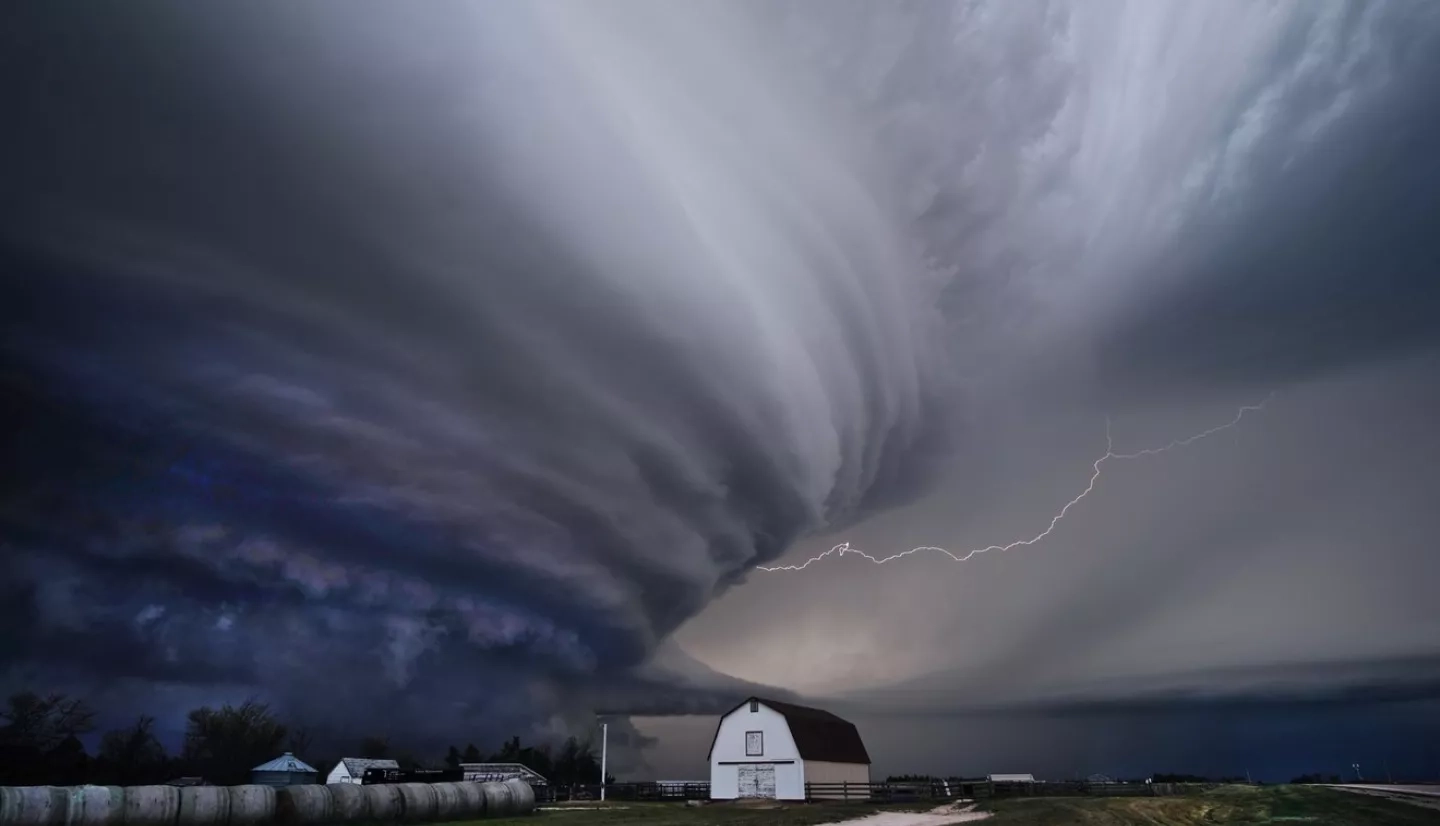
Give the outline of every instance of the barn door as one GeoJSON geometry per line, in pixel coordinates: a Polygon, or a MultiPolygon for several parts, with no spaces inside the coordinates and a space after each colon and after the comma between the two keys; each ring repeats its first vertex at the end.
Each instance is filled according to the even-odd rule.
{"type": "Polygon", "coordinates": [[[771,764],[743,764],[738,767],[738,796],[742,798],[765,798],[772,799],[776,797],[775,782],[775,766],[771,764]]]}

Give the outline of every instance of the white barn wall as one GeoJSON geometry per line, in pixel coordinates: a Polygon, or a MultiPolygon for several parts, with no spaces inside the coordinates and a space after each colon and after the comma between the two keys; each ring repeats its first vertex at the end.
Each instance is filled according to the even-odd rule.
{"type": "Polygon", "coordinates": [[[761,703],[756,712],[751,712],[749,704],[743,705],[721,720],[711,755],[711,799],[735,799],[738,795],[738,763],[775,763],[776,798],[784,800],[803,800],[805,796],[805,778],[798,752],[785,717],[761,703]],[[745,734],[750,731],[761,731],[763,735],[763,755],[747,756],[745,752],[745,734]]]}

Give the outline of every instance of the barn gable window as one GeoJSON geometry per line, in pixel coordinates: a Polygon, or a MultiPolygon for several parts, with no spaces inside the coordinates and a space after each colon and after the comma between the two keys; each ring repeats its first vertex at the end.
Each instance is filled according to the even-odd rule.
{"type": "Polygon", "coordinates": [[[755,700],[751,700],[749,704],[749,711],[752,713],[758,712],[759,703],[755,700]]]}
{"type": "Polygon", "coordinates": [[[759,731],[747,731],[745,736],[746,756],[748,757],[763,756],[763,732],[759,731]]]}

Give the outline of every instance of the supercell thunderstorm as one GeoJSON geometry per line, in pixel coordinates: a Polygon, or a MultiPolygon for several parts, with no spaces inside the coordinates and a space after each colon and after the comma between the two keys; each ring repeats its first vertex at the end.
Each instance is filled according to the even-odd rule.
{"type": "Polygon", "coordinates": [[[1381,118],[1434,46],[1437,19],[1430,6],[1392,3],[610,3],[574,4],[272,6],[159,4],[146,13],[38,6],[0,38],[6,97],[3,337],[9,486],[0,515],[5,627],[26,629],[0,646],[10,680],[41,678],[79,686],[178,686],[202,699],[258,691],[317,719],[381,709],[422,726],[435,702],[455,709],[452,720],[545,722],[606,697],[640,711],[712,702],[701,684],[672,685],[646,669],[668,635],[721,591],[804,536],[837,527],[920,492],[988,394],[1058,372],[1096,371],[1075,341],[1103,342],[1181,288],[1186,233],[1225,234],[1363,118],[1381,118]],[[347,699],[317,704],[315,685],[342,672],[347,699]]]}

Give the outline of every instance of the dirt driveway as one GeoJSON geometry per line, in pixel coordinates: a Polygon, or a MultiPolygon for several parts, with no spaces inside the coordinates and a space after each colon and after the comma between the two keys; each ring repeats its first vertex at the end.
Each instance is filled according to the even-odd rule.
{"type": "Polygon", "coordinates": [[[973,802],[958,801],[935,808],[927,812],[882,812],[862,817],[820,825],[822,826],[940,826],[982,820],[989,817],[990,813],[975,811],[973,802]]]}

